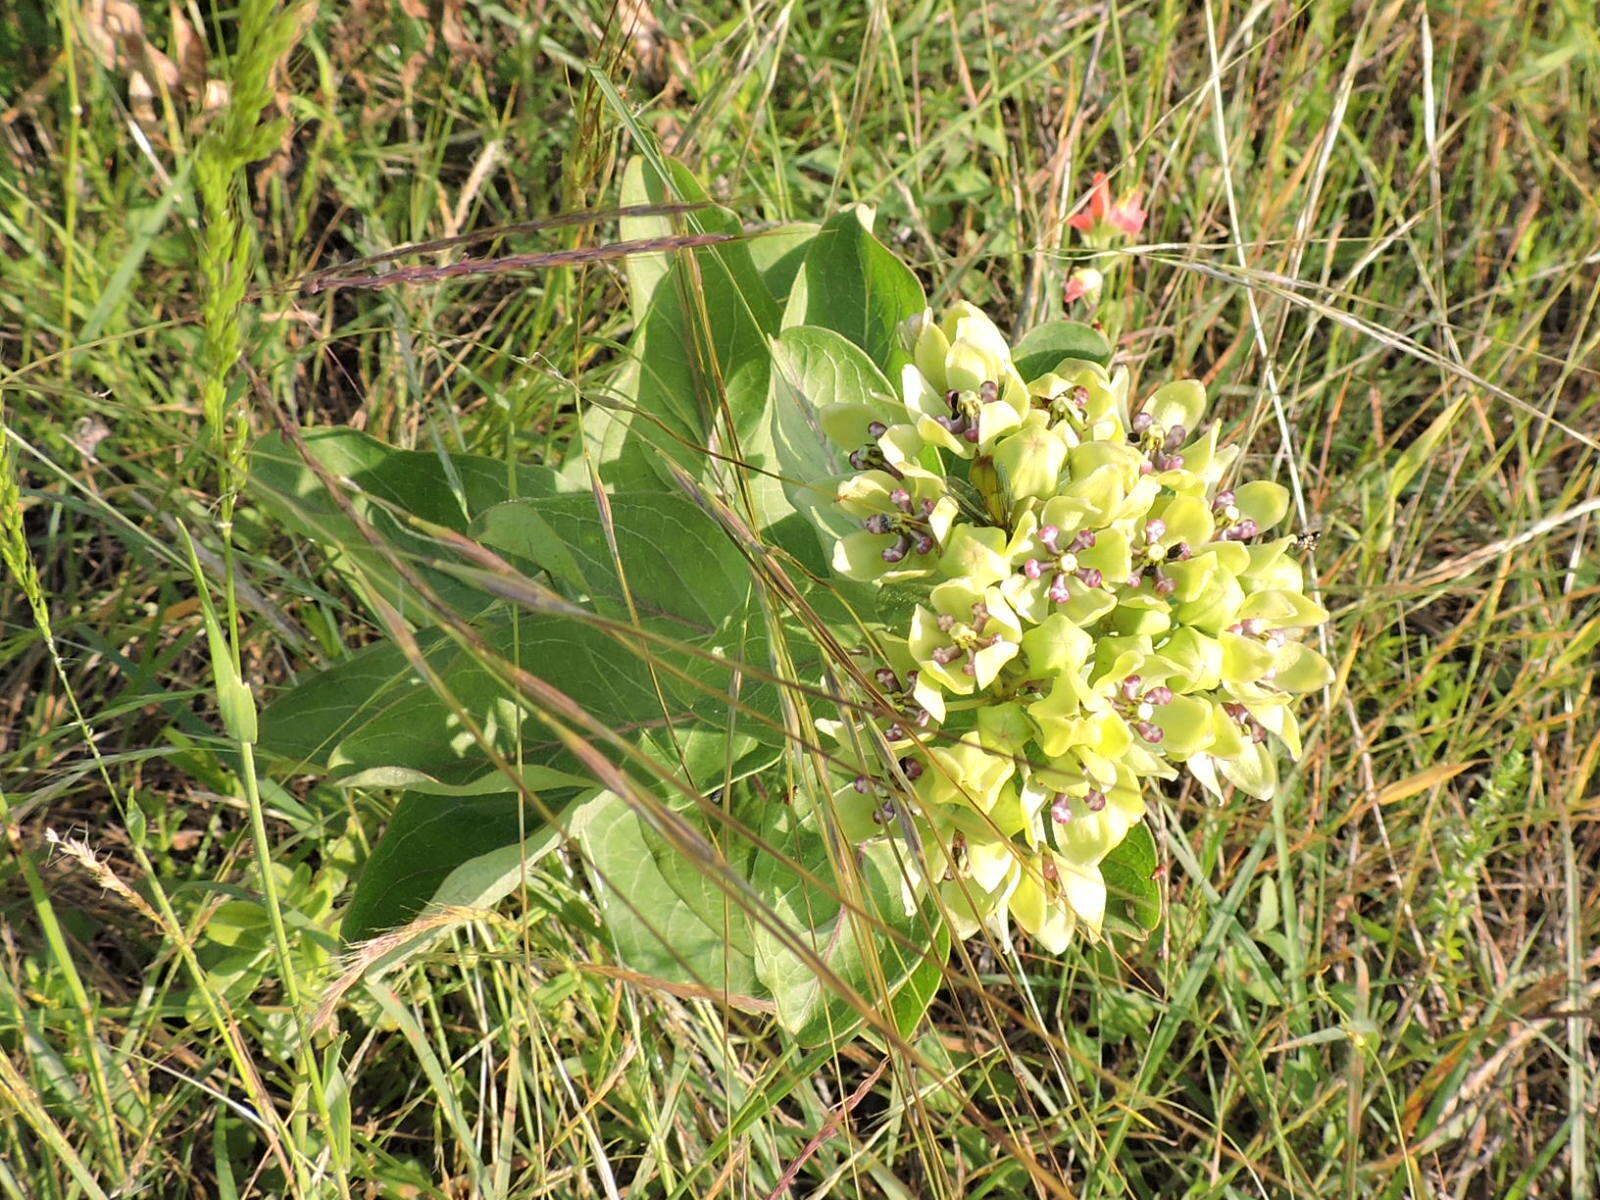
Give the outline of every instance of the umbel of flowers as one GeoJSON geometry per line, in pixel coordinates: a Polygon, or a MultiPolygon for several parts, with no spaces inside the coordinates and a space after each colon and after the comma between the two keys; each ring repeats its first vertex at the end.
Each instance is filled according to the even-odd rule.
{"type": "Polygon", "coordinates": [[[855,526],[832,550],[835,569],[856,580],[913,583],[925,589],[907,628],[883,630],[871,650],[880,719],[869,735],[839,733],[862,760],[834,797],[847,836],[902,839],[917,887],[934,887],[958,934],[1006,929],[1008,919],[1055,953],[1081,928],[1099,934],[1108,896],[1099,865],[1144,815],[1147,783],[1187,771],[1213,793],[1228,784],[1263,799],[1277,786],[1277,752],[1300,753],[1295,700],[1330,681],[1330,665],[1301,639],[1328,614],[1306,595],[1292,537],[1271,535],[1287,513],[1288,493],[1272,482],[1226,483],[1238,456],[1204,420],[1205,392],[1196,380],[1173,381],[1136,400],[1126,371],[1069,358],[1038,378],[1023,379],[997,326],[971,304],[957,302],[937,319],[927,313],[906,324],[901,406],[837,405],[822,412],[823,429],[841,450],[837,502],[855,526]]]}

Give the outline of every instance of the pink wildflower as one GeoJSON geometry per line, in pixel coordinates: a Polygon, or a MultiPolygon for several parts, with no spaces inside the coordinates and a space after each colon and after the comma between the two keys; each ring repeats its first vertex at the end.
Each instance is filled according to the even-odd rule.
{"type": "Polygon", "coordinates": [[[1143,227],[1147,217],[1147,212],[1141,205],[1142,191],[1137,189],[1126,196],[1109,210],[1106,216],[1107,223],[1129,235],[1137,234],[1143,227]]]}
{"type": "Polygon", "coordinates": [[[1096,171],[1092,180],[1088,208],[1067,217],[1067,224],[1085,233],[1099,232],[1108,226],[1112,229],[1128,235],[1137,234],[1143,227],[1148,215],[1147,210],[1141,206],[1142,189],[1135,189],[1116,202],[1112,203],[1107,174],[1096,171]]]}
{"type": "Polygon", "coordinates": [[[1067,218],[1068,225],[1087,233],[1092,230],[1106,217],[1110,204],[1110,196],[1107,175],[1103,172],[1097,172],[1093,175],[1088,210],[1075,213],[1067,218]]]}

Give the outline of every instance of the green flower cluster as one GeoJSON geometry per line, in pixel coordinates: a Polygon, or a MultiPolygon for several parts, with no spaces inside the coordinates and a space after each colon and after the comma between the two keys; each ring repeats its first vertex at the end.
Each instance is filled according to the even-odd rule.
{"type": "Polygon", "coordinates": [[[1172,382],[1132,405],[1127,371],[1069,358],[1035,380],[1021,378],[1000,330],[972,304],[956,303],[937,320],[927,313],[907,324],[902,405],[835,405],[820,418],[852,470],[838,484],[837,501],[855,525],[833,548],[836,570],[862,581],[919,581],[927,589],[906,629],[881,633],[871,654],[882,719],[869,747],[857,727],[837,731],[870,761],[838,789],[835,808],[848,835],[861,839],[897,837],[913,848],[913,887],[936,887],[959,935],[1006,928],[1007,916],[1052,953],[1063,949],[1080,925],[1098,935],[1107,903],[1100,864],[1144,815],[1146,780],[1174,778],[1180,765],[1214,793],[1227,783],[1263,799],[1277,786],[1276,747],[1300,753],[1295,699],[1330,682],[1330,665],[1300,639],[1328,614],[1305,594],[1292,538],[1266,536],[1287,514],[1288,494],[1273,482],[1222,486],[1239,450],[1218,445],[1217,425],[1201,428],[1205,391],[1195,380],[1172,382]]]}

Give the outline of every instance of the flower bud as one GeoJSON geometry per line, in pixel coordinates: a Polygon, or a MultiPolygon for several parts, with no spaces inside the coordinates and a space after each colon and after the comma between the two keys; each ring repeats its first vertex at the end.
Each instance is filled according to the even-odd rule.
{"type": "Polygon", "coordinates": [[[1063,303],[1068,307],[1081,300],[1091,309],[1098,303],[1105,277],[1099,271],[1092,268],[1082,268],[1071,272],[1063,289],[1063,303]]]}

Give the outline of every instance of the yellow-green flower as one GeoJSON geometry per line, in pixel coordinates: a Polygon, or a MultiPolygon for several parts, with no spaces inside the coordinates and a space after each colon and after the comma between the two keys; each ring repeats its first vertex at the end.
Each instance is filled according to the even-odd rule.
{"type": "Polygon", "coordinates": [[[1265,799],[1278,785],[1278,755],[1301,753],[1295,701],[1332,680],[1329,662],[1303,639],[1329,615],[1306,592],[1291,538],[1264,536],[1287,517],[1290,494],[1269,480],[1226,485],[1239,457],[1204,420],[1205,390],[1193,379],[1163,384],[1135,404],[1127,371],[1069,360],[1035,379],[1022,380],[1000,330],[972,305],[956,304],[939,317],[924,313],[907,323],[902,415],[861,408],[824,414],[829,436],[851,448],[857,474],[839,484],[839,506],[862,526],[838,541],[834,565],[855,579],[918,582],[927,589],[905,627],[881,633],[874,711],[888,711],[875,740],[843,721],[836,732],[884,760],[858,770],[835,796],[839,828],[849,838],[901,838],[913,846],[910,888],[935,895],[957,935],[1015,927],[1051,953],[1102,929],[1107,894],[1100,866],[1144,816],[1149,782],[1187,772],[1212,792],[1236,789],[1265,799]]]}
{"type": "Polygon", "coordinates": [[[893,474],[875,469],[842,479],[837,489],[838,506],[859,523],[860,529],[841,538],[834,547],[833,567],[848,577],[865,581],[891,582],[927,574],[937,565],[941,546],[949,534],[958,507],[939,478],[924,471],[909,470],[893,474]]]}
{"type": "Polygon", "coordinates": [[[1100,934],[1105,914],[1107,891],[1099,866],[1073,863],[1045,847],[1020,865],[1018,881],[1009,897],[1009,912],[1018,927],[1032,936],[1048,953],[1062,953],[1081,924],[1093,936],[1100,934]]]}
{"type": "Polygon", "coordinates": [[[1012,510],[1029,500],[1043,500],[1056,494],[1060,474],[1067,461],[1069,443],[1052,428],[1049,418],[1044,412],[1034,410],[1027,415],[1018,426],[998,440],[992,457],[1008,507],[1012,510]]]}
{"type": "Polygon", "coordinates": [[[919,606],[912,619],[909,643],[923,682],[932,681],[952,695],[967,695],[990,686],[1001,668],[1018,653],[1021,625],[997,587],[976,587],[967,580],[952,580],[934,587],[929,597],[931,607],[919,606]]]}
{"type": "Polygon", "coordinates": [[[902,369],[902,397],[919,439],[965,459],[986,452],[996,439],[1019,425],[1030,407],[1027,389],[1014,367],[1006,340],[986,315],[971,305],[958,301],[937,323],[928,312],[912,319],[904,331],[914,361],[902,369]]]}

